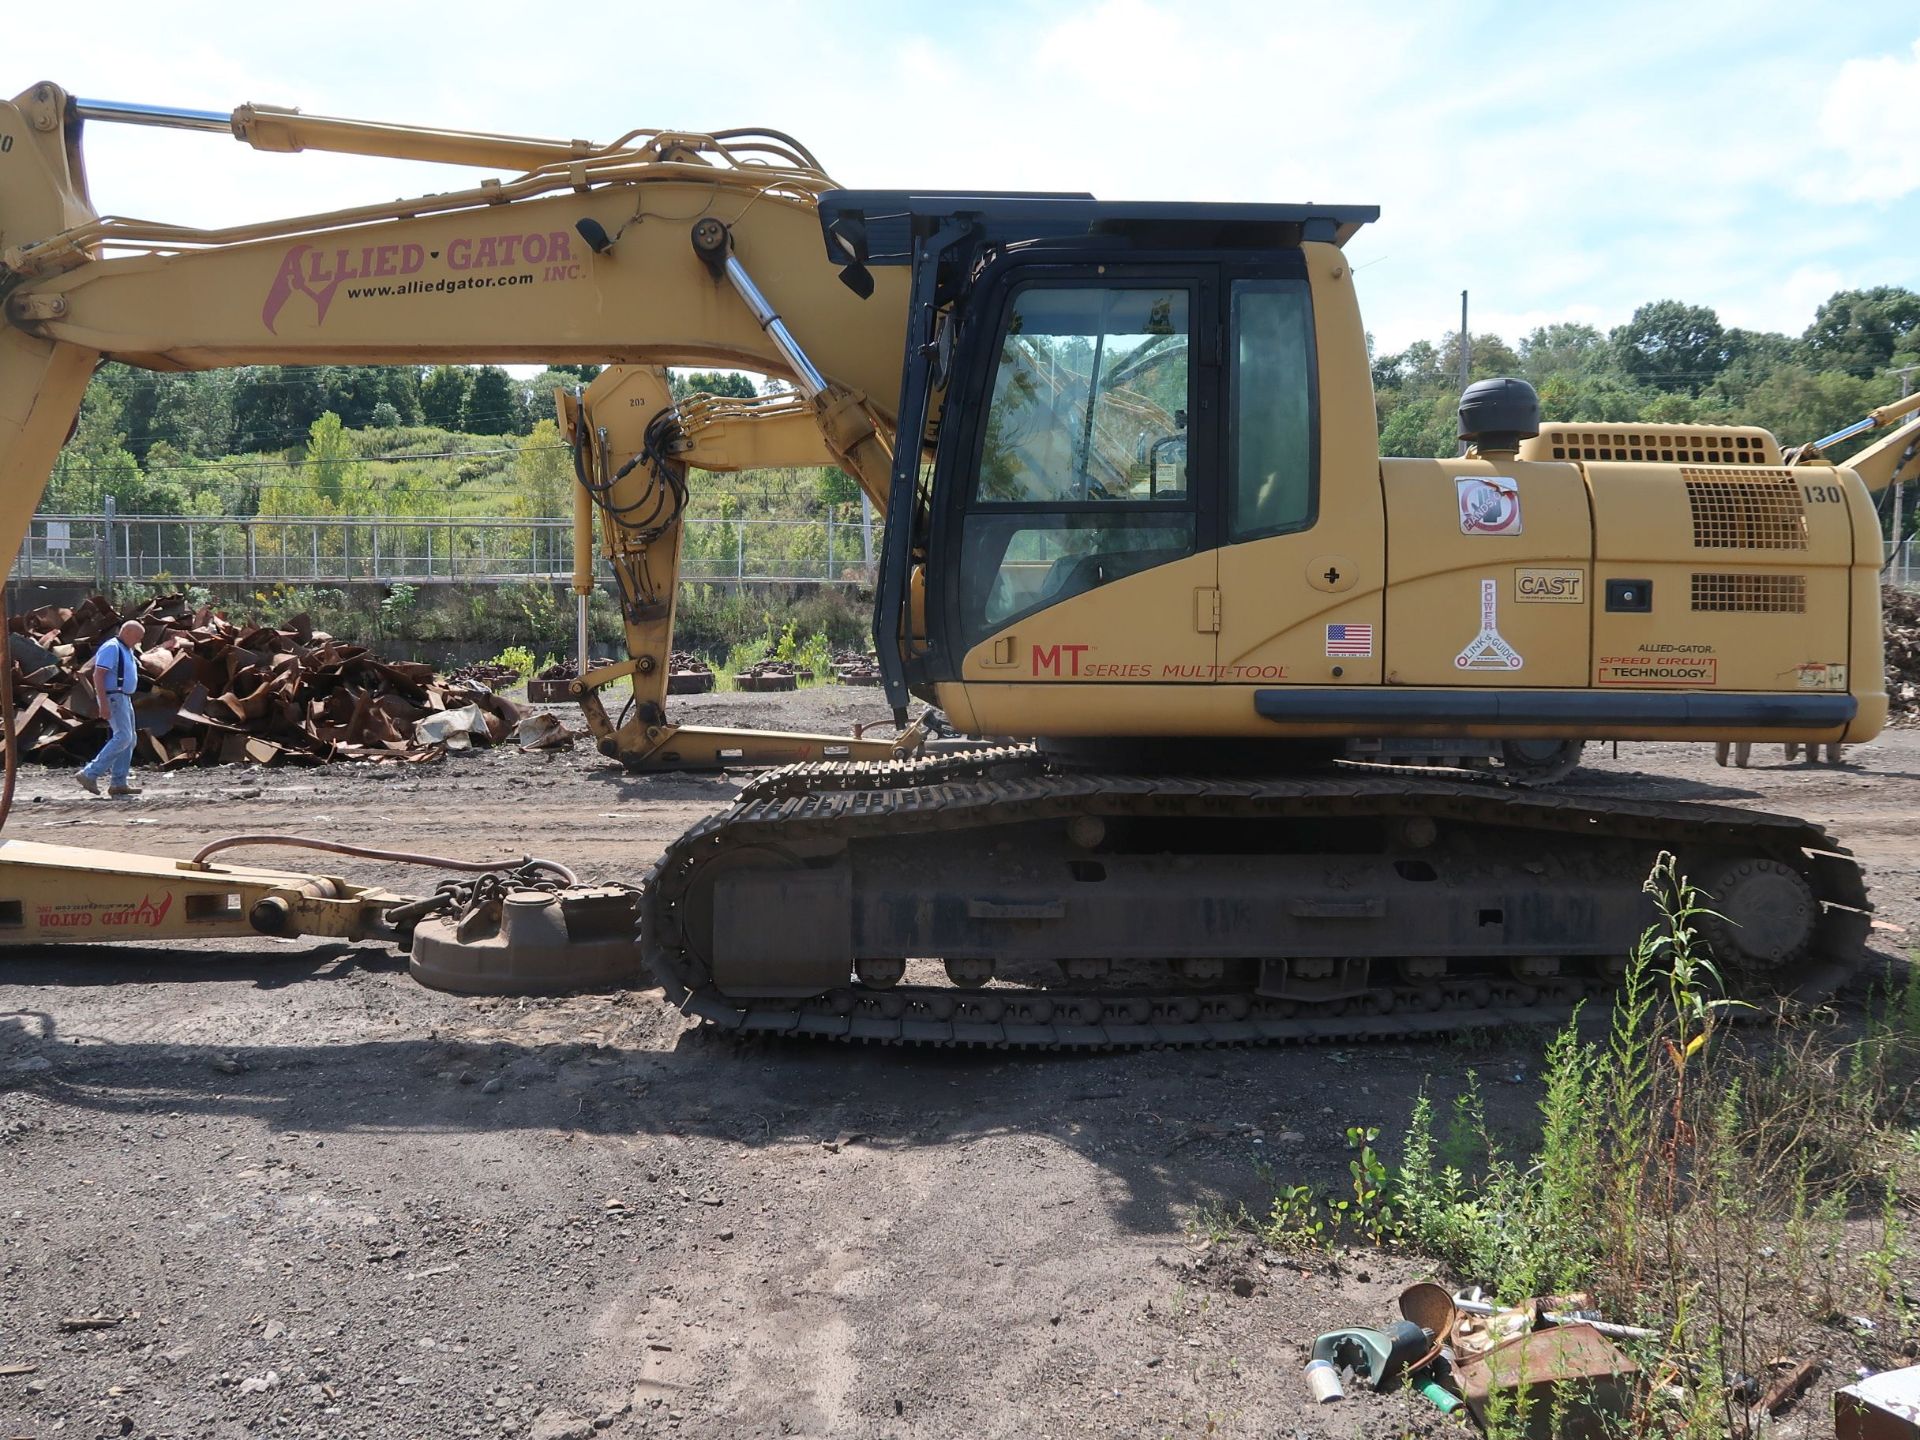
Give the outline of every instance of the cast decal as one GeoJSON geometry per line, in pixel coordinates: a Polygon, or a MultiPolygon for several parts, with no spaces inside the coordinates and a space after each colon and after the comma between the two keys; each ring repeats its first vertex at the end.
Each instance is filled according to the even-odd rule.
{"type": "Polygon", "coordinates": [[[1480,629],[1474,640],[1456,656],[1455,662],[1457,669],[1475,671],[1517,671],[1523,667],[1523,659],[1504,639],[1497,630],[1497,581],[1488,578],[1481,581],[1481,618],[1480,629]]]}
{"type": "Polygon", "coordinates": [[[1584,602],[1584,572],[1578,569],[1517,568],[1515,572],[1515,600],[1524,603],[1547,603],[1578,604],[1584,602]]]}
{"type": "Polygon", "coordinates": [[[1456,482],[1461,533],[1472,536],[1519,535],[1523,533],[1519,491],[1516,480],[1498,476],[1458,478],[1456,482]]]}
{"type": "Polygon", "coordinates": [[[1712,687],[1717,685],[1717,662],[1712,646],[1655,642],[1641,645],[1633,655],[1602,656],[1597,663],[1596,682],[1601,685],[1691,687],[1712,687]]]}
{"type": "Polygon", "coordinates": [[[1325,655],[1330,658],[1371,658],[1373,651],[1373,628],[1371,624],[1328,624],[1325,628],[1325,655]]]}

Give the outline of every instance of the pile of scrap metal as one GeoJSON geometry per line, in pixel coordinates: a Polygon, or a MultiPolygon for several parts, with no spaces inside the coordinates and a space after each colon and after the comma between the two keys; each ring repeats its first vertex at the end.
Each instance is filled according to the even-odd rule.
{"type": "Polygon", "coordinates": [[[442,681],[427,663],[383,661],[364,646],[337,641],[297,614],[278,626],[236,624],[210,607],[192,607],[182,595],[160,597],[125,613],[97,594],[74,608],[46,606],[12,618],[10,639],[18,754],[44,762],[71,763],[91,758],[108,736],[98,711],[90,663],[95,649],[130,618],[144,625],[135,713],[140,735],[136,758],[140,763],[174,766],[244,763],[310,765],[348,759],[395,763],[430,761],[453,749],[504,742],[518,726],[518,710],[482,683],[442,681]]]}
{"type": "Polygon", "coordinates": [[[798,687],[798,669],[792,662],[766,659],[754,663],[733,677],[736,689],[745,692],[792,692],[798,687]]]}
{"type": "Polygon", "coordinates": [[[1614,1433],[1608,1427],[1633,1409],[1642,1389],[1640,1367],[1613,1342],[1615,1338],[1649,1338],[1652,1332],[1604,1322],[1592,1309],[1591,1296],[1543,1296],[1515,1307],[1501,1307],[1481,1299],[1476,1291],[1456,1297],[1439,1285],[1424,1282],[1410,1287],[1398,1298],[1401,1318],[1386,1329],[1356,1327],[1324,1334],[1315,1341],[1305,1375],[1312,1395],[1323,1403],[1342,1399],[1349,1385],[1384,1391],[1409,1384],[1447,1414],[1464,1406],[1485,1427],[1492,1411],[1509,1433],[1546,1437],[1595,1436],[1614,1433]]]}
{"type": "Polygon", "coordinates": [[[880,683],[877,655],[871,651],[849,651],[835,652],[832,658],[832,666],[837,682],[844,685],[874,687],[880,683]]]}
{"type": "Polygon", "coordinates": [[[710,693],[715,687],[715,675],[709,663],[701,656],[691,652],[676,650],[670,656],[668,694],[675,695],[710,693]]]}
{"type": "Polygon", "coordinates": [[[519,683],[522,673],[513,666],[491,661],[477,661],[459,667],[449,672],[443,677],[446,684],[466,688],[482,686],[492,693],[508,689],[519,683]]]}
{"type": "Polygon", "coordinates": [[[1892,724],[1920,724],[1920,592],[1889,586],[1883,590],[1883,609],[1885,624],[1886,683],[1892,724]]]}

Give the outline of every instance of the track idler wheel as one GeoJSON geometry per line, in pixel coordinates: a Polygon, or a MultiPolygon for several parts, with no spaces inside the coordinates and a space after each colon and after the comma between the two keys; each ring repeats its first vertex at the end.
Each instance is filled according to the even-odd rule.
{"type": "Polygon", "coordinates": [[[1527,786],[1548,786],[1565,779],[1579,764],[1586,743],[1582,740],[1514,740],[1501,741],[1499,773],[1512,782],[1527,786]]]}
{"type": "Polygon", "coordinates": [[[1708,870],[1699,881],[1707,914],[1700,917],[1699,928],[1719,963],[1747,970],[1772,971],[1806,954],[1821,912],[1809,882],[1791,866],[1768,858],[1724,862],[1708,870]]]}

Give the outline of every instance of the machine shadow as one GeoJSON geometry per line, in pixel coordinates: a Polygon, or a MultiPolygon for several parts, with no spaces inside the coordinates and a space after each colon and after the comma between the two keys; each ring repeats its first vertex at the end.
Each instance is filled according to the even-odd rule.
{"type": "MultiPolygon", "coordinates": [[[[705,1139],[744,1151],[797,1146],[826,1155],[844,1148],[958,1147],[1012,1137],[1061,1146],[1099,1168],[1103,1201],[1118,1224],[1142,1234],[1178,1231],[1201,1205],[1242,1204],[1260,1213],[1278,1183],[1335,1187],[1345,1176],[1344,1126],[1367,1123],[1397,1135],[1430,1071],[1445,1089],[1473,1063],[1504,1075],[1532,1073],[1537,1039],[1481,1036],[1423,1046],[1156,1051],[1104,1054],[882,1049],[788,1040],[746,1040],[702,1030],[661,1032],[649,993],[613,1005],[665,1049],[618,1044],[619,1025],[600,1024],[616,1041],[451,1038],[445,1025],[426,1037],[303,1044],[177,1043],[70,1036],[46,1010],[0,1012],[0,1092],[29,1091],[63,1107],[110,1116],[256,1122],[272,1134],[342,1142],[423,1134],[525,1132],[600,1138],[705,1139]]],[[[307,978],[333,979],[332,958],[307,978]]]]}
{"type": "Polygon", "coordinates": [[[121,943],[18,947],[0,957],[0,984],[58,988],[86,988],[119,984],[230,983],[239,978],[250,979],[257,990],[276,990],[307,981],[343,980],[360,971],[375,973],[405,971],[408,957],[383,945],[339,941],[279,952],[187,951],[178,948],[121,943]]]}

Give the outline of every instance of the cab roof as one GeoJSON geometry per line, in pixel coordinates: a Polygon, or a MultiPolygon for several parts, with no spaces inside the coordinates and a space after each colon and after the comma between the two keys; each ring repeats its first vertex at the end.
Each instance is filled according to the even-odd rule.
{"type": "Polygon", "coordinates": [[[818,206],[830,261],[838,264],[903,265],[912,262],[914,237],[928,235],[950,221],[970,225],[976,246],[993,246],[1094,237],[1116,237],[1159,248],[1232,249],[1294,248],[1306,240],[1343,246],[1363,225],[1379,219],[1378,206],[1101,201],[1090,194],[1066,192],[934,192],[835,189],[819,196],[818,206]]]}

